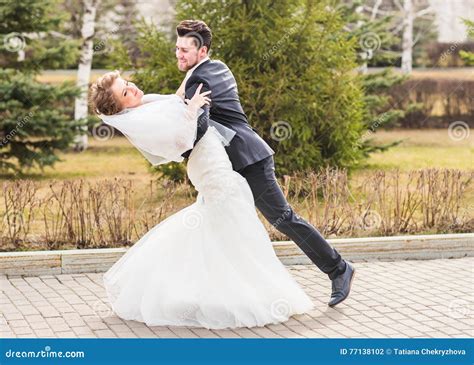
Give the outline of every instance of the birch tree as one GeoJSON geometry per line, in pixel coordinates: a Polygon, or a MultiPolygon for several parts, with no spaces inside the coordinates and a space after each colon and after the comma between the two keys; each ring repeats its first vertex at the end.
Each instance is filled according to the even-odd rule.
{"type": "Polygon", "coordinates": [[[415,7],[412,0],[403,0],[403,4],[396,0],[395,3],[401,11],[403,33],[402,34],[402,52],[401,69],[403,73],[408,74],[412,73],[413,55],[413,48],[416,42],[414,38],[414,23],[416,19],[432,12],[433,10],[430,5],[422,9],[415,9],[415,7]]]}
{"type": "MultiPolygon", "coordinates": [[[[391,25],[387,24],[385,29],[396,35],[400,35],[401,40],[399,58],[401,55],[401,68],[404,74],[408,74],[412,71],[414,47],[427,36],[426,29],[422,29],[421,24],[417,24],[416,19],[423,20],[423,25],[427,21],[434,21],[432,20],[434,10],[427,0],[373,0],[369,1],[365,1],[361,7],[363,12],[370,18],[370,24],[385,18],[391,19],[391,25]]],[[[387,51],[387,45],[384,45],[383,49],[377,49],[378,56],[394,51],[387,51]]],[[[384,44],[385,43],[382,38],[382,34],[377,34],[384,44]]]]}
{"type": "Polygon", "coordinates": [[[402,47],[402,55],[401,66],[402,72],[408,74],[412,72],[413,54],[412,56],[413,44],[413,32],[414,14],[412,0],[404,0],[403,5],[403,24],[402,47]]]}
{"type": "MultiPolygon", "coordinates": [[[[81,31],[82,43],[78,68],[76,86],[81,90],[81,94],[75,100],[75,108],[74,117],[75,121],[87,118],[88,114],[88,88],[91,70],[93,55],[93,39],[95,32],[95,28],[97,9],[100,4],[100,0],[83,0],[83,19],[81,31]]],[[[76,135],[74,142],[74,149],[77,151],[82,151],[88,148],[88,142],[87,127],[84,127],[83,133],[76,135]]]]}

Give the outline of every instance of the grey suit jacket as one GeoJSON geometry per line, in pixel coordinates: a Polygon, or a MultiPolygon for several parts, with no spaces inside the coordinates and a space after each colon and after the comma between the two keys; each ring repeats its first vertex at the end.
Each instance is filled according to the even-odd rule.
{"type": "MultiPolygon", "coordinates": [[[[234,170],[238,171],[249,165],[256,163],[275,153],[270,147],[256,132],[250,125],[240,103],[236,81],[231,71],[223,62],[215,60],[207,60],[197,67],[187,81],[185,87],[185,94],[187,99],[191,99],[200,83],[204,83],[201,92],[212,90],[210,97],[212,101],[210,107],[206,106],[203,113],[198,120],[198,128],[197,137],[195,144],[200,140],[207,130],[209,118],[237,132],[226,149],[234,170]]],[[[181,156],[188,157],[192,150],[189,150],[181,156]]]]}

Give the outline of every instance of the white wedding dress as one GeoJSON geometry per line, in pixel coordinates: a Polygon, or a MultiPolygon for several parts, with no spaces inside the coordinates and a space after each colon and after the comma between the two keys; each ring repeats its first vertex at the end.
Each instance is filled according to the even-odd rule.
{"type": "Polygon", "coordinates": [[[313,303],[276,256],[268,235],[256,212],[251,191],[245,178],[233,170],[219,133],[214,127],[210,127],[193,149],[188,161],[188,176],[198,192],[197,201],[169,217],[150,230],[117,261],[104,275],[103,279],[106,291],[114,312],[123,319],[143,322],[150,326],[170,325],[203,327],[210,329],[262,326],[286,321],[292,315],[307,312],[314,307],[313,303]]]}

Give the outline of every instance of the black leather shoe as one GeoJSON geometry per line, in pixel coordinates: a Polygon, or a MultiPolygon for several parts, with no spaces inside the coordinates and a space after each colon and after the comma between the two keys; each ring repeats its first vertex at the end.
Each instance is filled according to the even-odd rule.
{"type": "Polygon", "coordinates": [[[328,306],[332,307],[340,303],[346,299],[349,295],[355,273],[355,269],[350,263],[346,261],[346,270],[341,274],[332,280],[332,292],[330,300],[328,303],[328,306]]]}

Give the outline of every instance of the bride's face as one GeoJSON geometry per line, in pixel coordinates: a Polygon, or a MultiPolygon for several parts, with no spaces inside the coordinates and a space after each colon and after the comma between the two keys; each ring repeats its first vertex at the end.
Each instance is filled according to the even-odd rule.
{"type": "Polygon", "coordinates": [[[138,88],[134,83],[127,81],[120,77],[113,82],[111,89],[115,97],[123,108],[132,108],[137,106],[142,103],[143,91],[138,88]]]}

